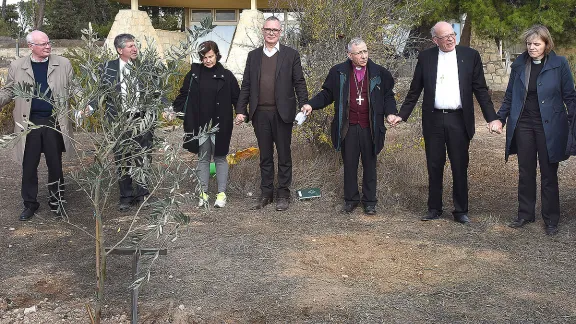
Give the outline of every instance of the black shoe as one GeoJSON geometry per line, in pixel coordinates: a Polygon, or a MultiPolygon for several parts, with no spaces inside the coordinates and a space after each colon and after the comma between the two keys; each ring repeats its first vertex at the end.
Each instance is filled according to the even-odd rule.
{"type": "Polygon", "coordinates": [[[126,212],[130,210],[131,208],[131,204],[127,202],[120,202],[118,205],[118,211],[122,212],[126,212]]]}
{"type": "Polygon", "coordinates": [[[533,223],[535,220],[522,219],[520,218],[515,220],[507,226],[514,228],[520,228],[529,223],[533,223]]]}
{"type": "Polygon", "coordinates": [[[374,205],[367,205],[369,206],[364,206],[364,213],[367,215],[375,215],[376,213],[376,209],[374,205]]]}
{"type": "Polygon", "coordinates": [[[36,209],[32,209],[27,207],[28,208],[25,208],[19,217],[19,220],[22,221],[27,221],[31,219],[34,216],[36,209]]]}
{"type": "Polygon", "coordinates": [[[277,198],[276,201],[276,210],[279,211],[284,211],[288,209],[289,207],[289,198],[277,198]]]}
{"type": "Polygon", "coordinates": [[[345,213],[352,213],[354,210],[358,205],[358,203],[355,203],[345,202],[344,206],[342,207],[341,211],[345,213]]]}
{"type": "Polygon", "coordinates": [[[264,208],[267,205],[273,202],[273,199],[270,197],[259,197],[256,203],[249,208],[252,210],[256,210],[264,208]]]}
{"type": "Polygon", "coordinates": [[[467,214],[464,214],[460,215],[454,216],[454,221],[463,224],[469,224],[470,222],[470,220],[467,214]]]}
{"type": "Polygon", "coordinates": [[[557,234],[558,233],[558,229],[556,225],[547,225],[545,231],[546,235],[552,236],[557,234]]]}
{"type": "Polygon", "coordinates": [[[442,213],[441,212],[433,211],[428,211],[426,215],[421,218],[422,221],[427,221],[439,219],[442,213]]]}

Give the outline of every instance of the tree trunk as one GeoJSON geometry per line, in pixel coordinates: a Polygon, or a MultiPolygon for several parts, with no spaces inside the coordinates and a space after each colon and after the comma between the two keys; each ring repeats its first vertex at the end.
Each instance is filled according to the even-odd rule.
{"type": "Polygon", "coordinates": [[[468,14],[466,18],[464,28],[463,27],[461,38],[460,36],[460,41],[459,45],[467,47],[470,47],[471,43],[471,33],[472,23],[471,16],[468,14]]]}
{"type": "Polygon", "coordinates": [[[5,20],[6,20],[6,10],[7,0],[3,0],[2,5],[2,19],[5,20]]]}
{"type": "Polygon", "coordinates": [[[36,30],[41,29],[43,25],[44,16],[46,0],[37,0],[37,7],[36,16],[34,22],[34,28],[32,29],[36,30]]]}

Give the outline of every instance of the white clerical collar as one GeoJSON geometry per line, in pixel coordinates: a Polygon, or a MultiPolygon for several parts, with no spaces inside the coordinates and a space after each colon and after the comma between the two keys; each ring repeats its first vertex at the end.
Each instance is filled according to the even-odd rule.
{"type": "Polygon", "coordinates": [[[439,47],[439,55],[442,55],[451,56],[456,54],[456,49],[452,50],[453,51],[446,52],[442,51],[439,47]]]}
{"type": "Polygon", "coordinates": [[[36,63],[40,63],[47,62],[49,59],[49,57],[47,57],[41,60],[37,60],[31,55],[30,54],[30,58],[32,62],[36,63]]]}
{"type": "Polygon", "coordinates": [[[265,43],[263,49],[266,54],[266,52],[268,53],[272,53],[279,52],[280,48],[279,42],[277,42],[274,47],[273,49],[269,50],[268,49],[265,43]]]}

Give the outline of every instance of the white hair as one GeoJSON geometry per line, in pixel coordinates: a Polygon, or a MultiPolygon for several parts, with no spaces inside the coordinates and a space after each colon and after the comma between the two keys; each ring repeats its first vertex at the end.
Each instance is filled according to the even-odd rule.
{"type": "Polygon", "coordinates": [[[360,37],[355,37],[351,39],[347,46],[347,51],[350,52],[351,52],[352,48],[352,46],[356,45],[357,46],[363,44],[365,44],[365,41],[360,37]]]}
{"type": "Polygon", "coordinates": [[[33,43],[32,34],[32,32],[31,32],[27,34],[26,37],[26,42],[29,43],[33,43]]]}

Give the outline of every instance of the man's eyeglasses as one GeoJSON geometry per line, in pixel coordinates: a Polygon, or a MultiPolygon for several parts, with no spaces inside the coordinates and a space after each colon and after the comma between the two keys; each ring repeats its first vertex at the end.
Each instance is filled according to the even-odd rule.
{"type": "Polygon", "coordinates": [[[350,54],[355,55],[364,55],[368,54],[368,50],[361,50],[363,51],[354,52],[350,52],[350,54]]]}
{"type": "Polygon", "coordinates": [[[48,41],[50,42],[40,43],[31,43],[29,44],[37,46],[41,47],[45,47],[53,45],[52,44],[52,42],[48,41]]]}
{"type": "Polygon", "coordinates": [[[441,37],[437,36],[434,36],[435,38],[439,40],[443,40],[451,38],[456,38],[456,33],[452,33],[441,37]]]}
{"type": "Polygon", "coordinates": [[[280,30],[282,29],[266,28],[262,28],[262,29],[265,33],[272,34],[276,34],[282,31],[280,30]]]}

